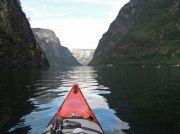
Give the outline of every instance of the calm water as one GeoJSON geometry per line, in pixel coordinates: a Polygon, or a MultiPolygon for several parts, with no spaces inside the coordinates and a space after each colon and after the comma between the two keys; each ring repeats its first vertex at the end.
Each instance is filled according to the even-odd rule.
{"type": "Polygon", "coordinates": [[[41,69],[37,70],[21,69],[0,69],[0,133],[8,133],[17,134],[21,133],[40,134],[58,109],[64,99],[70,90],[73,83],[78,82],[83,93],[103,128],[106,134],[180,134],[180,68],[176,67],[163,67],[159,68],[153,67],[135,67],[125,66],[123,67],[102,68],[84,67],[78,67],[59,69],[41,69]]]}

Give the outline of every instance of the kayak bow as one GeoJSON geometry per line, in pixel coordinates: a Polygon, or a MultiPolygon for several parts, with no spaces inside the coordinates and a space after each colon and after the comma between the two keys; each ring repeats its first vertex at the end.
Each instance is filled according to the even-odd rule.
{"type": "Polygon", "coordinates": [[[43,134],[62,134],[66,133],[73,134],[104,134],[103,130],[94,114],[89,106],[80,89],[77,83],[73,85],[72,88],[64,101],[58,111],[52,119],[49,124],[44,131],[43,134]]]}

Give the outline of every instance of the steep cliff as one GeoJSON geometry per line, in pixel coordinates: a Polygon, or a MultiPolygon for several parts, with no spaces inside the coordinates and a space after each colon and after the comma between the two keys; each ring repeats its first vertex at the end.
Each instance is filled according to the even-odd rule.
{"type": "Polygon", "coordinates": [[[172,64],[180,64],[180,4],[180,0],[132,0],[124,6],[120,11],[117,17],[111,24],[107,32],[103,36],[100,40],[92,61],[91,61],[90,65],[111,64],[172,64]]]}
{"type": "Polygon", "coordinates": [[[40,44],[37,44],[35,40],[28,21],[26,18],[25,14],[22,12],[21,5],[19,0],[0,0],[0,67],[45,67],[49,66],[49,64],[46,58],[39,45],[40,44]]]}
{"type": "Polygon", "coordinates": [[[86,66],[87,65],[88,65],[91,60],[92,60],[93,56],[95,50],[93,49],[74,49],[76,48],[70,50],[73,55],[81,64],[86,66]]]}
{"type": "Polygon", "coordinates": [[[68,48],[62,46],[59,40],[59,39],[52,30],[36,28],[34,28],[32,29],[35,37],[38,43],[39,42],[41,46],[41,47],[44,51],[50,63],[50,66],[76,66],[81,65],[75,58],[68,49],[68,48]]]}

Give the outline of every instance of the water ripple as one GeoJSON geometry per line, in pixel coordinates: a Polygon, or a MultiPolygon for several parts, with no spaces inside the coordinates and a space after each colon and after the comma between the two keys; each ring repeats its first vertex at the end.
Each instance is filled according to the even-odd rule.
{"type": "Polygon", "coordinates": [[[29,91],[33,92],[33,96],[27,101],[29,102],[35,107],[32,112],[25,115],[20,119],[16,126],[15,126],[8,131],[12,132],[23,127],[30,127],[29,133],[41,133],[60,106],[70,90],[72,85],[77,81],[87,101],[97,117],[97,118],[104,129],[106,133],[110,133],[125,134],[120,130],[124,129],[128,129],[128,124],[122,121],[115,115],[115,111],[109,108],[106,97],[100,96],[103,94],[110,94],[111,92],[109,88],[104,85],[100,85],[97,80],[98,76],[96,71],[91,67],[75,67],[73,68],[69,68],[64,71],[58,71],[50,70],[46,71],[38,72],[37,79],[33,85],[27,85],[26,87],[29,91]]]}

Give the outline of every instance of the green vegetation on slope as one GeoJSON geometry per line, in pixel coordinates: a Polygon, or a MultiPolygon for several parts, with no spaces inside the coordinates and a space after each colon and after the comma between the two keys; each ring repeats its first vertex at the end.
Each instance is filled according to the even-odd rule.
{"type": "MultiPolygon", "coordinates": [[[[140,2],[136,5],[134,7],[130,7],[130,10],[136,12],[134,18],[128,20],[134,22],[131,28],[128,29],[127,33],[122,33],[122,31],[118,32],[118,30],[111,31],[111,28],[106,34],[111,35],[103,39],[103,43],[98,45],[104,46],[105,43],[109,44],[113,42],[114,46],[112,47],[105,47],[106,51],[96,50],[96,54],[100,52],[102,53],[98,55],[95,55],[93,61],[92,59],[91,65],[106,64],[110,64],[108,63],[115,64],[180,64],[180,2],[177,0],[145,0],[144,3],[140,2]],[[110,40],[106,38],[110,38],[110,40]]],[[[123,26],[121,26],[115,25],[116,29],[123,26]]],[[[115,20],[122,16],[120,15],[115,20]]]]}
{"type": "Polygon", "coordinates": [[[26,16],[23,12],[21,8],[20,1],[18,0],[0,0],[0,67],[48,67],[49,65],[48,61],[47,61],[46,57],[40,47],[39,44],[37,44],[35,40],[28,21],[26,18],[26,16]]]}

